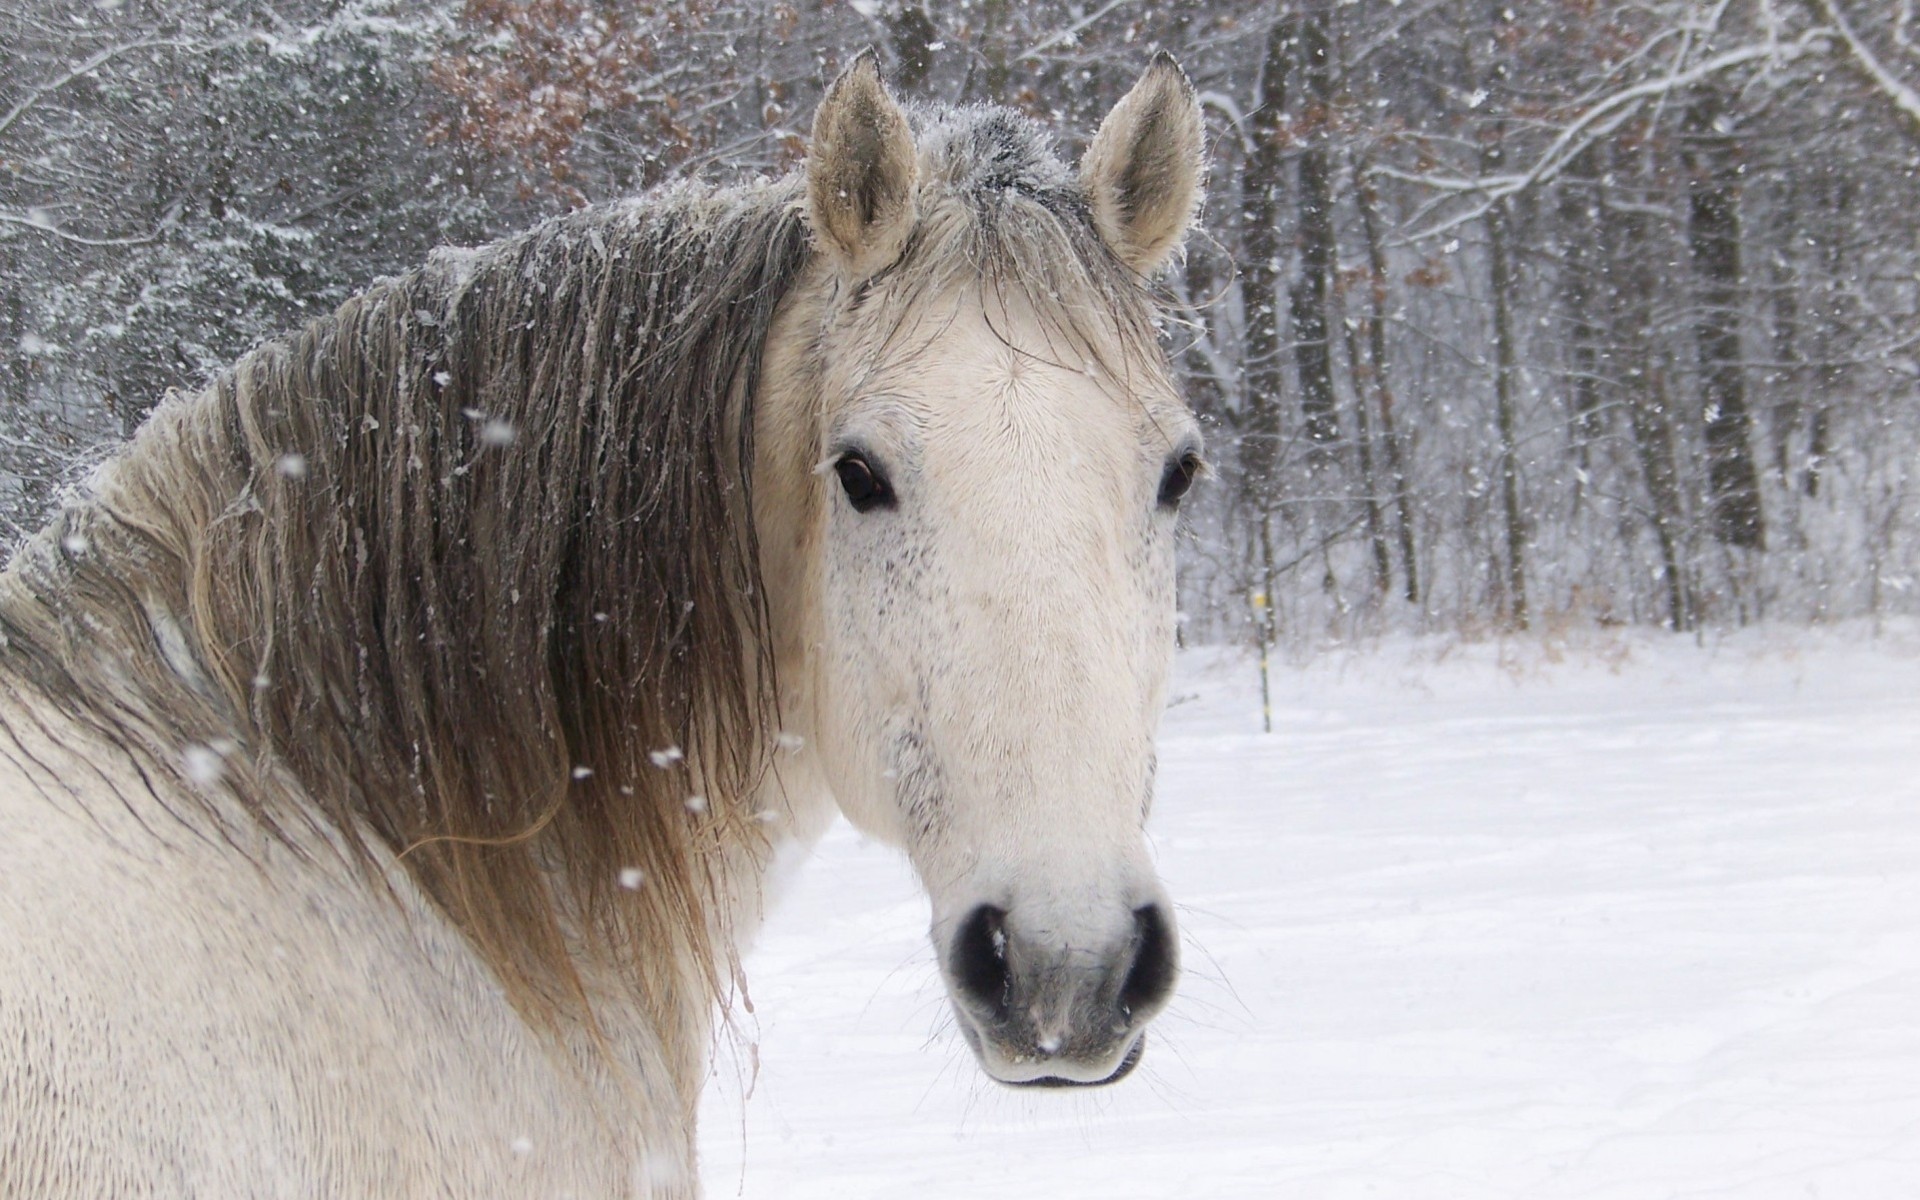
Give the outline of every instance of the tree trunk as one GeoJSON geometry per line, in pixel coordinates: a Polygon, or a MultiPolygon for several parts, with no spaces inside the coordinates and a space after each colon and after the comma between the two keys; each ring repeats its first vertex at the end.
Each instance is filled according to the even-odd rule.
{"type": "Polygon", "coordinates": [[[908,2],[892,9],[884,17],[893,46],[897,64],[895,86],[906,95],[921,95],[933,64],[933,43],[938,40],[939,32],[922,5],[908,2]]]}
{"type": "Polygon", "coordinates": [[[1245,320],[1245,410],[1241,441],[1242,486],[1255,511],[1264,517],[1273,506],[1280,436],[1280,403],[1282,390],[1281,341],[1277,307],[1281,249],[1278,222],[1282,188],[1281,129],[1289,67],[1284,23],[1276,21],[1268,33],[1250,131],[1250,147],[1242,185],[1241,209],[1244,255],[1242,291],[1245,320]]]}
{"type": "MultiPolygon", "coordinates": [[[[1668,613],[1667,626],[1676,633],[1692,627],[1690,592],[1680,552],[1683,513],[1670,416],[1670,404],[1664,375],[1654,370],[1652,340],[1653,304],[1658,282],[1653,264],[1661,260],[1641,198],[1629,197],[1639,202],[1623,208],[1602,203],[1600,251],[1609,257],[1606,273],[1611,282],[1610,330],[1606,340],[1612,360],[1609,379],[1625,390],[1625,405],[1636,458],[1647,495],[1649,516],[1659,553],[1668,613]]],[[[1631,151],[1622,150],[1616,160],[1617,174],[1629,179],[1637,164],[1631,151]]]]}
{"type": "Polygon", "coordinates": [[[1332,86],[1331,51],[1325,13],[1317,3],[1295,21],[1293,41],[1304,85],[1299,125],[1305,141],[1297,166],[1297,195],[1300,271],[1290,290],[1292,322],[1305,432],[1315,446],[1337,443],[1341,435],[1333,377],[1330,300],[1337,253],[1333,220],[1332,175],[1328,142],[1332,86]]]}
{"type": "Polygon", "coordinates": [[[1368,413],[1366,378],[1367,370],[1358,348],[1354,322],[1340,314],[1339,324],[1342,330],[1355,402],[1356,448],[1361,477],[1364,518],[1370,546],[1374,590],[1383,595],[1391,589],[1391,564],[1372,449],[1371,423],[1368,413]]]}
{"type": "Polygon", "coordinates": [[[1498,474],[1505,530],[1507,618],[1513,627],[1523,630],[1529,627],[1530,618],[1526,586],[1526,542],[1525,523],[1519,499],[1516,424],[1513,395],[1517,356],[1512,325],[1511,304],[1514,280],[1508,248],[1509,211],[1503,201],[1489,209],[1487,223],[1493,317],[1495,410],[1498,445],[1498,474]]]}
{"type": "Polygon", "coordinates": [[[1765,533],[1757,476],[1750,447],[1748,410],[1741,347],[1741,279],[1738,158],[1734,139],[1724,131],[1723,105],[1717,93],[1708,91],[1697,97],[1686,115],[1690,251],[1700,288],[1696,333],[1701,373],[1704,429],[1707,454],[1709,530],[1722,543],[1748,549],[1764,549],[1765,533]]]}
{"type": "Polygon", "coordinates": [[[1388,291],[1388,267],[1378,219],[1378,195],[1363,159],[1354,161],[1355,196],[1368,253],[1369,305],[1366,321],[1369,366],[1380,413],[1383,450],[1394,502],[1395,530],[1403,565],[1406,601],[1418,605],[1420,593],[1409,488],[1404,452],[1397,432],[1386,330],[1388,291]]]}
{"type": "Polygon", "coordinates": [[[1629,411],[1637,454],[1653,508],[1653,526],[1661,558],[1668,603],[1668,627],[1676,633],[1692,628],[1689,594],[1679,555],[1678,530],[1679,493],[1667,389],[1663,374],[1648,370],[1630,400],[1629,411]]]}
{"type": "MultiPolygon", "coordinates": [[[[1210,357],[1202,336],[1188,337],[1181,359],[1183,385],[1190,408],[1205,422],[1220,421],[1230,423],[1235,420],[1234,408],[1239,389],[1227,373],[1233,371],[1232,361],[1210,357]]],[[[1213,318],[1207,315],[1222,284],[1215,258],[1204,245],[1190,245],[1182,268],[1183,304],[1197,321],[1210,323],[1213,318]]],[[[1218,330],[1208,330],[1206,337],[1218,337],[1218,330]]]]}
{"type": "MultiPolygon", "coordinates": [[[[1774,366],[1772,372],[1774,399],[1771,418],[1772,467],[1783,487],[1793,486],[1793,443],[1803,405],[1802,389],[1806,386],[1805,372],[1800,359],[1800,288],[1803,279],[1784,254],[1776,255],[1769,282],[1772,291],[1774,366]]],[[[1789,233],[1798,224],[1793,218],[1793,204],[1789,197],[1789,214],[1785,224],[1789,233]]]]}
{"type": "Polygon", "coordinates": [[[969,42],[964,59],[966,66],[958,91],[958,98],[964,102],[996,104],[1006,102],[1006,86],[1011,76],[1009,50],[1012,34],[1008,27],[1012,16],[1008,0],[981,0],[975,10],[978,15],[977,21],[969,20],[965,26],[969,42]]]}
{"type": "MultiPolygon", "coordinates": [[[[1519,497],[1518,458],[1514,391],[1517,357],[1511,309],[1516,282],[1508,244],[1511,210],[1506,200],[1494,201],[1485,212],[1489,261],[1497,465],[1505,547],[1504,599],[1506,621],[1514,629],[1527,629],[1530,619],[1526,585],[1526,528],[1519,497]]],[[[1479,70],[1474,66],[1468,41],[1466,75],[1481,85],[1483,102],[1493,96],[1491,112],[1502,113],[1506,102],[1507,67],[1502,55],[1502,31],[1513,18],[1512,11],[1493,0],[1487,6],[1488,59],[1479,70]]],[[[1480,172],[1489,177],[1505,169],[1505,116],[1496,115],[1481,132],[1480,172]]]]}
{"type": "Polygon", "coordinates": [[[1808,498],[1818,498],[1825,463],[1830,451],[1830,407],[1846,382],[1842,343],[1846,321],[1842,308],[1846,301],[1846,291],[1841,285],[1846,267],[1844,248],[1850,236],[1849,223],[1855,188],[1851,180],[1843,177],[1835,179],[1833,201],[1825,207],[1829,219],[1825,233],[1823,290],[1826,298],[1818,314],[1818,394],[1812,397],[1807,456],[1801,489],[1808,498]]]}
{"type": "Polygon", "coordinates": [[[1597,231],[1594,207],[1592,153],[1589,149],[1576,159],[1560,183],[1558,222],[1564,250],[1561,273],[1561,299],[1567,317],[1570,448],[1582,477],[1575,484],[1574,509],[1582,504],[1585,476],[1592,470],[1591,446],[1604,432],[1600,379],[1602,321],[1595,295],[1597,231]]]}

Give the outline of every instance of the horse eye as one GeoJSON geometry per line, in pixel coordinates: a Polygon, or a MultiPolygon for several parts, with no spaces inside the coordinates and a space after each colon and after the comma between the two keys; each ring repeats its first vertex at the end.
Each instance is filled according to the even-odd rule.
{"type": "Polygon", "coordinates": [[[834,468],[846,496],[856,512],[865,513],[877,508],[894,506],[894,498],[891,488],[883,474],[857,453],[847,453],[835,463],[834,468]]]}
{"type": "Polygon", "coordinates": [[[1157,502],[1161,508],[1169,509],[1176,508],[1191,487],[1201,467],[1198,456],[1190,452],[1166,465],[1160,485],[1157,502]]]}

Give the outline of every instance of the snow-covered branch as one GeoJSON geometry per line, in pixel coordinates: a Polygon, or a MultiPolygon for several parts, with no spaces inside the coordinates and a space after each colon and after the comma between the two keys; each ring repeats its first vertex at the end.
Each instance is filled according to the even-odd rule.
{"type": "Polygon", "coordinates": [[[1104,5],[1069,25],[1047,36],[1023,52],[1016,61],[1034,61],[1053,48],[1062,45],[1069,45],[1076,41],[1080,34],[1097,23],[1115,10],[1137,2],[1137,0],[1109,0],[1104,5]]]}
{"type": "Polygon", "coordinates": [[[1594,103],[1561,130],[1525,171],[1487,176],[1465,176],[1403,171],[1384,164],[1375,164],[1374,172],[1439,191],[1476,195],[1479,203],[1409,237],[1411,241],[1438,236],[1480,218],[1499,201],[1554,179],[1580,153],[1617,130],[1647,105],[1722,73],[1757,62],[1784,64],[1824,50],[1833,38],[1831,29],[1811,29],[1791,43],[1762,43],[1727,51],[1703,60],[1686,69],[1676,69],[1619,90],[1594,103]]]}
{"type": "Polygon", "coordinates": [[[184,47],[196,44],[188,39],[158,37],[140,39],[104,49],[75,65],[62,74],[47,82],[32,89],[0,118],[0,134],[4,134],[28,111],[46,97],[74,81],[87,75],[113,60],[141,50],[184,47]]]}
{"type": "Polygon", "coordinates": [[[157,240],[166,227],[165,223],[154,230],[142,235],[98,238],[76,233],[58,225],[32,212],[21,214],[0,210],[0,223],[39,232],[73,244],[94,247],[132,246],[149,244],[157,240]]]}
{"type": "Polygon", "coordinates": [[[1853,28],[1837,5],[1830,0],[1812,0],[1814,7],[1824,14],[1854,63],[1895,106],[1912,125],[1920,134],[1920,92],[1904,83],[1884,64],[1853,28]]]}

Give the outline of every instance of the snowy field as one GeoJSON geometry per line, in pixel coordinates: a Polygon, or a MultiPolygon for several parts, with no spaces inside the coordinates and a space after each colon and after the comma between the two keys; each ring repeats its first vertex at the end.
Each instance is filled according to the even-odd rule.
{"type": "Polygon", "coordinates": [[[723,1064],[702,1115],[706,1186],[713,1198],[1385,1198],[1920,1197],[1920,627],[1869,639],[1860,631],[1745,636],[1708,647],[1654,635],[1595,636],[1576,645],[1396,643],[1275,671],[1276,733],[1261,736],[1252,665],[1225,653],[1186,654],[1163,731],[1154,845],[1183,920],[1187,975],[1134,1077],[1098,1093],[1014,1092],[986,1082],[953,1029],[924,937],[925,904],[904,864],[840,826],[828,837],[749,958],[759,1069],[748,1094],[749,1052],[723,1064]]]}

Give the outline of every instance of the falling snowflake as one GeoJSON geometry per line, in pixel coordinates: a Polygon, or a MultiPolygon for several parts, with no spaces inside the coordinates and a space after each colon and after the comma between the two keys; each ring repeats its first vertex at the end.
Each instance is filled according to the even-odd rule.
{"type": "Polygon", "coordinates": [[[662,749],[649,752],[649,759],[655,767],[665,769],[684,759],[683,751],[677,746],[670,746],[662,749]]]}
{"type": "Polygon", "coordinates": [[[209,744],[195,743],[187,746],[182,752],[182,765],[187,778],[198,787],[208,788],[217,785],[224,774],[225,744],[219,743],[209,744]]]}

